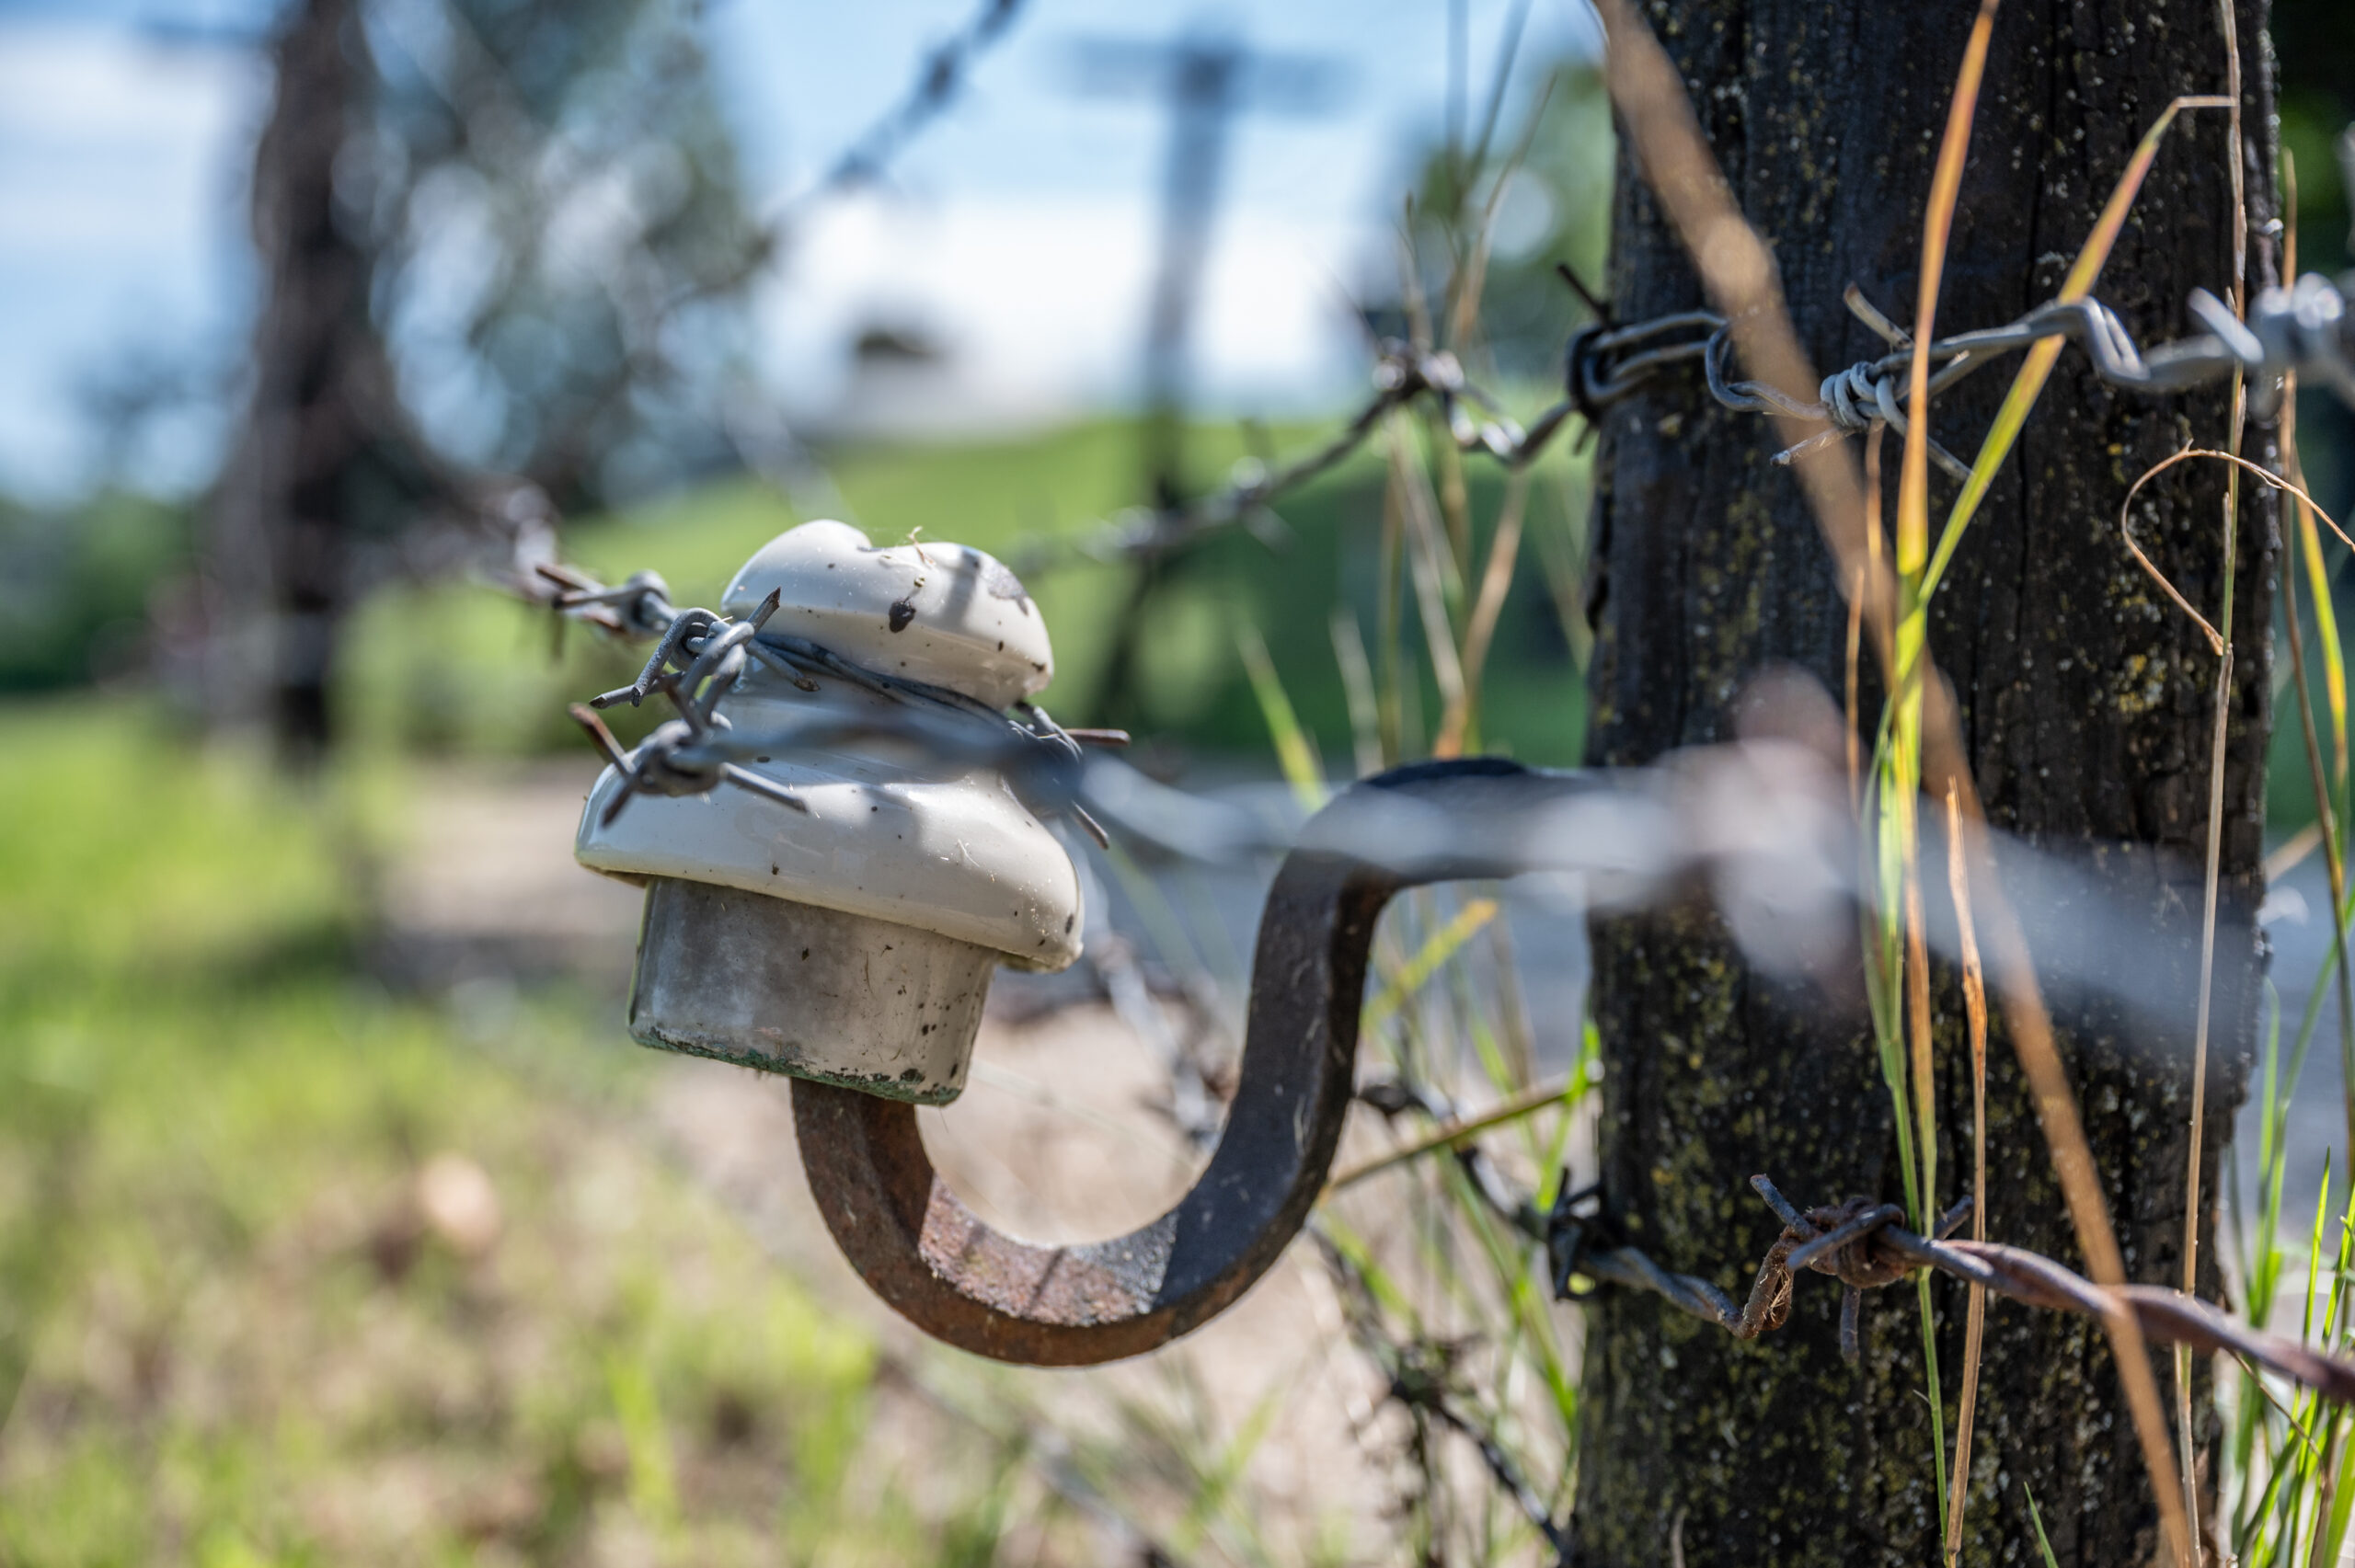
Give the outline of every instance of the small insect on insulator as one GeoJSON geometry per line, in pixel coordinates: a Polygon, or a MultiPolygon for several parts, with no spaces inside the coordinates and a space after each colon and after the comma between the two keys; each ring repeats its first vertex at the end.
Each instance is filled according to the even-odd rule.
{"type": "Polygon", "coordinates": [[[732,736],[787,738],[738,764],[787,792],[807,810],[789,810],[746,788],[636,797],[618,814],[607,810],[625,781],[609,766],[591,793],[575,843],[581,864],[648,889],[628,1024],[640,1043],[925,1104],[946,1104],[960,1093],[994,967],[1060,970],[1080,954],[1080,878],[1066,852],[993,766],[891,739],[908,729],[905,690],[948,693],[947,703],[997,713],[1043,689],[1053,673],[1049,636],[1039,611],[1010,570],[983,551],[928,542],[879,549],[850,525],[821,520],[784,532],[752,556],[727,589],[722,612],[743,618],[777,594],[763,635],[832,656],[783,670],[755,659],[716,709],[732,736]],[[796,747],[795,731],[821,738],[796,747]]]}

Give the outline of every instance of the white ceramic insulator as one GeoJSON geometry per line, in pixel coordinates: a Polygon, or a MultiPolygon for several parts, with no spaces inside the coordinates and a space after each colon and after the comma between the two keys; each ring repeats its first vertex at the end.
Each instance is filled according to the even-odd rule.
{"type": "Polygon", "coordinates": [[[815,521],[781,533],[753,555],[727,589],[720,610],[733,618],[750,614],[773,589],[780,593],[780,607],[769,624],[770,629],[807,639],[868,669],[954,690],[999,710],[1044,689],[1054,670],[1045,623],[1015,574],[985,552],[953,544],[917,543],[877,548],[861,531],[836,521],[815,521]]]}
{"type": "MultiPolygon", "coordinates": [[[[990,769],[972,769],[943,777],[913,775],[907,759],[845,748],[787,752],[741,764],[787,787],[810,808],[805,815],[729,785],[681,797],[635,796],[609,826],[599,822],[621,780],[611,768],[602,773],[584,807],[575,851],[582,865],[633,880],[662,876],[713,883],[917,928],[995,950],[1017,967],[1056,971],[1080,954],[1081,891],[1077,873],[1062,845],[990,769]]],[[[721,710],[742,734],[782,729],[834,711],[889,722],[890,701],[830,679],[807,694],[774,674],[759,671],[723,703],[721,710]]]]}

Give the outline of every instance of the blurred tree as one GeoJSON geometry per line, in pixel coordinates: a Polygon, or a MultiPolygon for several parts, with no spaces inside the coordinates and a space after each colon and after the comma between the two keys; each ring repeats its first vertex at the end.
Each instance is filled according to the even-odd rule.
{"type": "Polygon", "coordinates": [[[255,333],[248,406],[212,509],[204,552],[207,704],[216,720],[266,720],[289,757],[315,757],[333,737],[329,695],[340,624],[367,586],[393,575],[439,568],[575,509],[669,475],[733,462],[729,418],[736,302],[773,244],[744,211],[729,140],[708,92],[689,10],[668,0],[296,0],[274,45],[276,97],[255,157],[251,210],[267,291],[255,333]]]}
{"type": "Polygon", "coordinates": [[[368,0],[369,34],[381,40],[373,121],[349,148],[349,205],[382,257],[379,307],[394,328],[403,387],[437,445],[476,466],[526,475],[568,511],[677,473],[736,462],[721,400],[740,371],[738,292],[772,254],[774,235],[749,215],[686,0],[368,0]]]}

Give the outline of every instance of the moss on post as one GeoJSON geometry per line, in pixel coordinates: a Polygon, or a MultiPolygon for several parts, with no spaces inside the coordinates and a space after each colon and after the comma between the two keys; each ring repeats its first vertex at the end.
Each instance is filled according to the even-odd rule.
{"type": "MultiPolygon", "coordinates": [[[[2117,536],[2118,504],[2132,476],[2195,435],[2222,445],[2230,416],[2222,389],[2168,399],[2115,392],[2065,358],[1933,607],[1932,647],[1956,692],[1979,788],[1998,825],[2090,864],[2115,901],[2157,932],[2124,966],[2195,966],[2213,658],[2190,624],[2159,605],[2117,536]]],[[[1591,1564],[1740,1563],[1915,1564],[1937,1561],[1939,1462],[1931,1455],[1919,1322],[1911,1288],[1867,1299],[1859,1367],[1838,1356],[1836,1288],[1802,1279],[1788,1327],[1744,1345],[1646,1297],[1603,1291],[1591,1303],[1578,1516],[1591,1564]]],[[[1763,1170],[1801,1204],[1901,1191],[1894,1124],[1862,1009],[1751,972],[1711,916],[1694,911],[1596,921],[1594,1004],[1608,1064],[1600,1145],[1610,1204],[1660,1262],[1736,1288],[1779,1227],[1744,1185],[1763,1170]]],[[[1814,522],[1763,422],[1717,410],[1694,378],[1660,377],[1606,419],[1596,502],[1601,605],[1591,760],[1624,766],[1727,735],[1730,702],[1748,675],[1779,662],[1842,689],[1845,612],[1814,522]]],[[[1840,302],[1849,282],[1898,315],[1911,303],[1931,167],[1970,6],[1825,6],[1791,0],[1652,0],[1645,11],[1681,72],[1741,207],[1775,247],[1802,342],[1826,372],[1882,351],[1840,302]]],[[[2174,96],[2222,89],[2224,52],[2211,0],[2065,6],[2020,1],[2000,13],[1946,276],[1941,326],[1993,326],[2051,296],[2137,139],[2174,96]]],[[[2106,1343],[2090,1322],[1998,1305],[1990,1309],[1964,1551],[1969,1562],[2033,1561],[2028,1487],[2064,1565],[2149,1562],[2157,1519],[2106,1343]]],[[[2063,1043],[2131,1276],[2172,1285],[2179,1270],[2190,1026],[2161,1036],[2114,1007],[2062,1005],[2063,1043]]],[[[2243,502],[2217,1011],[2205,1131],[2208,1203],[2246,1082],[2261,959],[2251,915],[2258,890],[2276,509],[2252,486],[2243,502]]],[[[2097,291],[2143,342],[2186,334],[2186,296],[2229,277],[2230,187],[2223,116],[2182,128],[2162,154],[2097,291]]],[[[1990,1236],[2079,1262],[2029,1099],[1999,1027],[1989,1047],[1990,1236]]],[[[2222,584],[2222,465],[2186,465],[2153,483],[2137,530],[2192,601],[2212,603],[2222,584]]],[[[1613,253],[1614,308],[1625,321],[1698,305],[1700,290],[1658,207],[1623,158],[1613,253]]],[[[2263,5],[2240,5],[2253,290],[2278,269],[2263,5]]],[[[1967,1177],[1971,1102],[1959,993],[1942,980],[1937,997],[1941,1207],[1967,1177]]],[[[1966,455],[1987,427],[2006,376],[1969,381],[1937,406],[1937,437],[1966,455]]],[[[1961,1358],[1962,1288],[1935,1286],[1947,1399],[1961,1358]]],[[[2252,426],[2246,450],[2268,462],[2272,432],[2252,426]]],[[[1933,475],[1933,528],[1954,492],[1933,475]]],[[[2216,1437],[2202,1386],[2202,1441],[2216,1437]]]]}

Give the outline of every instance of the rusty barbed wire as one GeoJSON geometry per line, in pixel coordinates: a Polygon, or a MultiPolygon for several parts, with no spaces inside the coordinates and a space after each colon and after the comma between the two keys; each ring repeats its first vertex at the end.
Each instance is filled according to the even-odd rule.
{"type": "Polygon", "coordinates": [[[1384,1321],[1380,1303],[1361,1267],[1322,1228],[1312,1226],[1309,1232],[1339,1288],[1338,1293],[1348,1329],[1384,1378],[1385,1397],[1417,1416],[1434,1419],[1473,1444],[1491,1479],[1552,1550],[1557,1568],[1566,1568],[1579,1561],[1575,1512],[1557,1518],[1488,1422],[1465,1409],[1454,1393],[1453,1365],[1459,1346],[1417,1335],[1395,1336],[1384,1321]]]}
{"type": "Polygon", "coordinates": [[[1803,1268],[1832,1276],[1844,1287],[1842,1329],[1844,1355],[1856,1355],[1856,1320],[1863,1291],[1896,1282],[1918,1268],[1929,1268],[2030,1306],[2103,1318],[2118,1306],[2132,1313],[2147,1340],[2236,1356],[2339,1402],[2355,1402],[2355,1363],[2236,1321],[2211,1305],[2167,1288],[2129,1285],[2108,1291],[2047,1256],[2002,1243],[1944,1240],[1970,1213],[1968,1197],[1941,1217],[1931,1238],[1905,1230],[1899,1207],[1859,1198],[1801,1211],[1762,1173],[1750,1184],[1785,1224],[1759,1267],[1749,1302],[1740,1310],[1708,1280],[1668,1271],[1631,1244],[1603,1210],[1597,1187],[1565,1193],[1546,1219],[1545,1236],[1557,1299],[1569,1299],[1574,1276],[1657,1293],[1680,1309],[1745,1340],[1781,1326],[1787,1317],[1794,1278],[1803,1268]]]}
{"type": "MultiPolygon", "coordinates": [[[[2170,1288],[2131,1285],[2110,1292],[2043,1254],[2004,1244],[1945,1240],[1970,1217],[1973,1200],[1966,1197],[1940,1217],[1928,1238],[1903,1229],[1901,1207],[1860,1197],[1801,1211],[1763,1173],[1751,1184],[1782,1222],[1740,1306],[1708,1279],[1668,1270],[1631,1243],[1609,1212],[1599,1183],[1573,1189],[1565,1169],[1549,1208],[1520,1194],[1472,1141],[1448,1149],[1479,1201],[1545,1252],[1557,1299],[1577,1300],[1573,1278],[1657,1294],[1680,1310],[1746,1341],[1784,1326],[1791,1310],[1796,1276],[1806,1269],[1830,1276],[1844,1287],[1839,1338],[1844,1358],[1858,1360],[1863,1293],[1901,1281],[1924,1266],[2033,1307],[2102,1318],[2121,1308],[2133,1315],[2147,1341],[2233,1356],[2251,1369],[2266,1369],[2338,1402],[2355,1402],[2355,1363],[2235,1321],[2214,1307],[2170,1288]]],[[[1338,1286],[1350,1332],[1384,1378],[1386,1397],[1459,1433],[1475,1446],[1493,1482],[1548,1543],[1558,1567],[1578,1562],[1577,1513],[1556,1519],[1493,1428],[1451,1396],[1453,1345],[1419,1333],[1391,1333],[1360,1266],[1319,1224],[1309,1230],[1338,1286]]],[[[1410,1109],[1439,1122],[1456,1112],[1446,1097],[1405,1080],[1378,1080],[1361,1088],[1358,1096],[1390,1116],[1410,1109]]]]}
{"type": "MultiPolygon", "coordinates": [[[[1600,1182],[1574,1189],[1563,1170],[1550,1207],[1518,1190],[1472,1140],[1447,1148],[1479,1203],[1545,1252],[1557,1299],[1579,1300],[1573,1279],[1657,1294],[1683,1311],[1748,1341],[1786,1325],[1798,1273],[1809,1270],[1831,1276],[1844,1288],[1839,1336],[1844,1358],[1858,1360],[1863,1296],[1927,1267],[2028,1306],[2100,1318],[2121,1307],[2133,1315],[2147,1341],[2233,1356],[2339,1402],[2355,1402],[2355,1362],[2234,1320],[2215,1307],[2168,1288],[2129,1285],[2110,1292],[2043,1254],[2000,1243],[1947,1240],[1971,1214],[1968,1196],[1940,1216],[1928,1238],[1905,1230],[1901,1207],[1859,1196],[1802,1211],[1763,1173],[1750,1185],[1784,1224],[1758,1266],[1747,1299],[1739,1305],[1710,1279],[1669,1270],[1634,1245],[1610,1212],[1600,1182]]],[[[1311,1226],[1327,1265],[1347,1290],[1352,1327],[1390,1382],[1389,1396],[1452,1425],[1477,1446],[1492,1477],[1568,1563],[1576,1551],[1575,1516],[1556,1524],[1490,1431],[1448,1403],[1444,1356],[1433,1364],[1429,1342],[1370,1333],[1358,1320],[1375,1308],[1356,1264],[1320,1228],[1311,1226]]],[[[1390,1116],[1410,1110],[1440,1124],[1461,1113],[1445,1095],[1406,1079],[1379,1079],[1361,1086],[1357,1097],[1390,1116]]]]}

